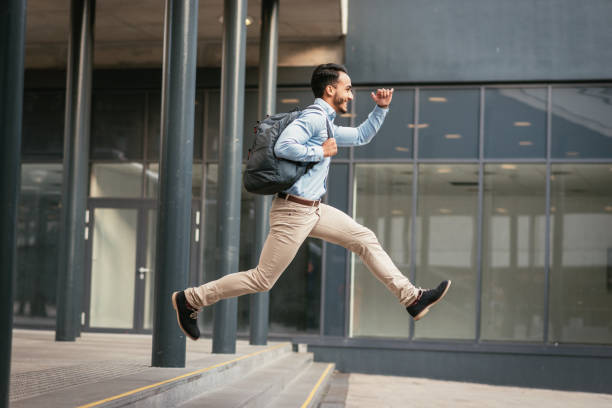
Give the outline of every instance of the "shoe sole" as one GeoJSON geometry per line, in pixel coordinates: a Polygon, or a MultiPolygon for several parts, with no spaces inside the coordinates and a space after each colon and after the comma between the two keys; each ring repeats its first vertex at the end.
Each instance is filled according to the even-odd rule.
{"type": "Polygon", "coordinates": [[[194,341],[196,341],[199,339],[193,337],[185,330],[184,329],[181,324],[179,315],[179,311],[176,299],[178,295],[179,292],[174,292],[172,296],[172,300],[173,308],[174,308],[176,312],[176,316],[178,325],[181,330],[186,336],[187,337],[194,341]]]}
{"type": "Polygon", "coordinates": [[[449,282],[446,288],[442,294],[436,301],[431,303],[431,304],[415,317],[414,318],[415,321],[417,321],[424,317],[429,311],[429,309],[439,302],[445,296],[449,289],[451,285],[452,281],[449,280],[449,282]]]}

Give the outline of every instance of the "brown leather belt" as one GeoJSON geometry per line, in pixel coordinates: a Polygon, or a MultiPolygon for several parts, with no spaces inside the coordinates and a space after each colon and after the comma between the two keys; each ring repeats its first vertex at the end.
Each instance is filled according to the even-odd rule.
{"type": "Polygon", "coordinates": [[[277,196],[282,199],[294,202],[302,205],[318,207],[320,202],[320,200],[309,200],[288,194],[282,193],[278,193],[277,196]]]}

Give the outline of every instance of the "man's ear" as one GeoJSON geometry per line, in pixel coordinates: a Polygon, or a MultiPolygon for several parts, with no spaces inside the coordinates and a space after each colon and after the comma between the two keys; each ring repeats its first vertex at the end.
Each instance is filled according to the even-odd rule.
{"type": "Polygon", "coordinates": [[[332,85],[330,84],[325,87],[325,93],[329,96],[333,96],[335,92],[335,87],[332,85]]]}

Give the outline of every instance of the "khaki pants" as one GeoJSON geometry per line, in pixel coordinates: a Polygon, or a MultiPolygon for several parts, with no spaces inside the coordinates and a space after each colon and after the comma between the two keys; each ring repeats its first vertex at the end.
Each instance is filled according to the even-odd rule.
{"type": "Polygon", "coordinates": [[[195,309],[211,305],[222,299],[229,298],[251,293],[270,290],[283,272],[293,259],[302,243],[308,236],[321,239],[344,247],[357,254],[368,268],[396,297],[402,305],[406,306],[413,302],[418,295],[418,290],[396,267],[388,255],[382,248],[373,232],[367,228],[359,224],[345,213],[322,203],[317,207],[310,207],[276,197],[273,201],[270,213],[270,232],[264,244],[257,267],[248,271],[233,273],[198,287],[189,288],[185,290],[187,300],[195,309]]]}

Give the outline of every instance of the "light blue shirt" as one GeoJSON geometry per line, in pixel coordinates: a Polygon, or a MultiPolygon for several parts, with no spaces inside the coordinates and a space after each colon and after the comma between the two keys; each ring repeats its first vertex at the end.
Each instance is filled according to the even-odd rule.
{"type": "MultiPolygon", "coordinates": [[[[300,116],[287,126],[278,139],[274,150],[277,157],[299,162],[318,162],[291,187],[285,191],[285,193],[313,200],[319,200],[326,192],[326,181],[332,157],[324,157],[322,145],[328,138],[325,118],[320,110],[312,109],[306,109],[300,116]]],[[[333,124],[336,114],[335,110],[321,98],[316,98],[314,103],[324,108],[330,122],[337,146],[357,146],[364,145],[370,142],[381,126],[389,109],[376,106],[365,121],[356,128],[338,126],[333,124]]]]}

